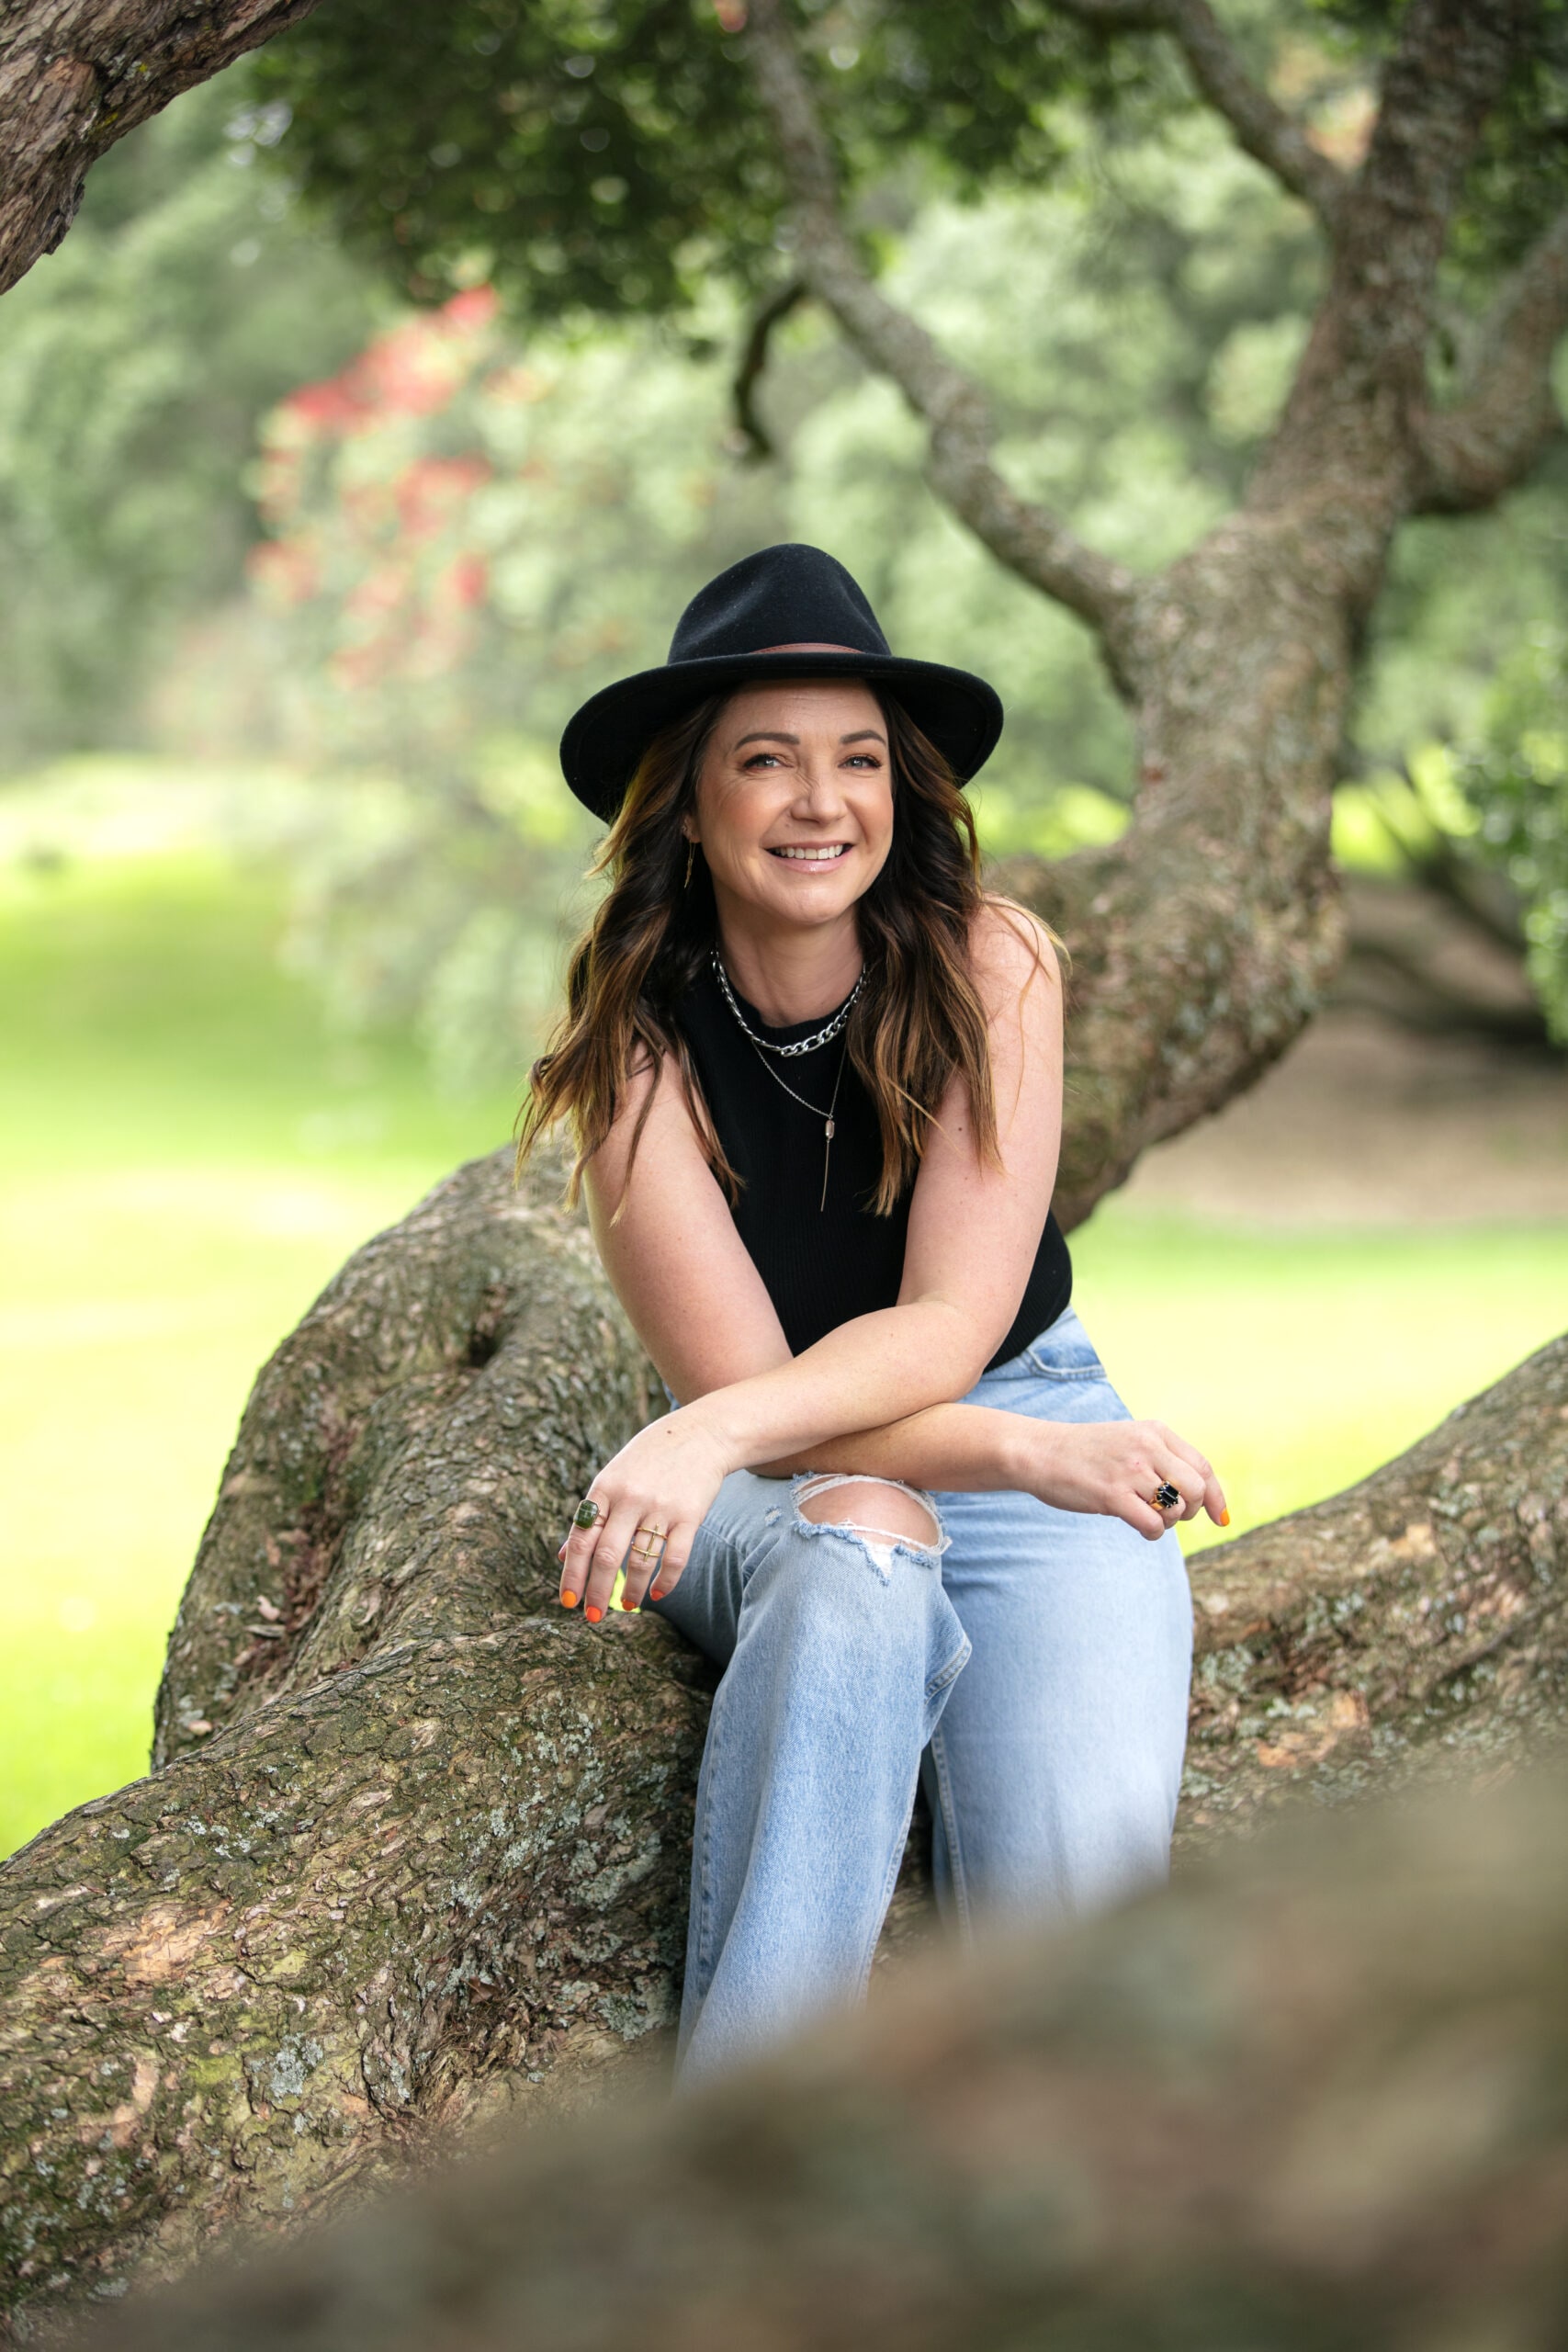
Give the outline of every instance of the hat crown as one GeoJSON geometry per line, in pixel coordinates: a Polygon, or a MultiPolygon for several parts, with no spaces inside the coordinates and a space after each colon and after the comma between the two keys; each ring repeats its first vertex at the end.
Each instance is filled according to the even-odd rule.
{"type": "Polygon", "coordinates": [[[708,582],[687,605],[675,628],[668,659],[674,663],[768,651],[784,646],[831,646],[886,658],[890,650],[863,592],[844,567],[826,552],[801,543],[784,543],[746,557],[708,582]]]}

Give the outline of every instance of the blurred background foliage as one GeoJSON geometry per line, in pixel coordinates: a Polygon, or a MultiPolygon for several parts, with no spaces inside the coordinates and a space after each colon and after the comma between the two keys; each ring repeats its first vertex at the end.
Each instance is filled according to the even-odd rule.
{"type": "MultiPolygon", "coordinates": [[[[771,537],[828,546],[862,577],[897,644],[984,670],[1006,696],[1009,730],[976,796],[987,846],[1058,854],[1121,829],[1134,762],[1130,728],[1076,624],[994,566],[928,494],[916,427],[807,305],[783,313],[754,401],[772,455],[738,426],[730,381],[756,309],[791,286],[776,180],[733,53],[739,0],[332,2],[286,39],[177,102],[96,165],[72,234],[6,297],[0,350],[0,1450],[10,1689],[0,1714],[0,1847],[140,1766],[161,1644],[252,1369],[353,1245],[460,1158],[504,1136],[585,889],[594,829],[560,784],[553,746],[570,709],[608,678],[661,659],[680,605],[718,566],[771,537]]],[[[1034,0],[807,8],[865,246],[891,285],[990,387],[1007,469],[1130,565],[1155,566],[1190,544],[1235,501],[1280,406],[1322,276],[1304,216],[1210,122],[1157,43],[1104,47],[1034,0]]],[[[1407,526],[1374,620],[1336,811],[1364,987],[1409,1023],[1541,1043],[1541,1004],[1568,1034],[1568,551],[1563,448],[1493,514],[1407,526]],[[1477,990],[1460,939],[1534,982],[1477,990]]],[[[1241,1528],[1359,1476],[1559,1324],[1568,1285],[1562,1227],[1250,1231],[1112,1201],[1074,1243],[1086,1310],[1134,1407],[1188,1426],[1225,1465],[1241,1528]]],[[[1439,377],[1461,370],[1483,289],[1562,191],[1564,6],[1550,0],[1540,51],[1497,114],[1449,277],[1439,377]]],[[[1344,162],[1359,153],[1393,0],[1226,0],[1251,63],[1344,162]]]]}
{"type": "Polygon", "coordinates": [[[384,300],[368,273],[342,259],[330,235],[305,225],[286,178],[256,170],[257,141],[278,136],[285,118],[248,106],[243,78],[201,87],[113,150],[94,171],[83,211],[70,236],[7,296],[0,347],[0,765],[10,772],[53,751],[142,742],[159,680],[201,655],[190,630],[242,594],[245,553],[258,528],[246,479],[260,415],[300,381],[340,366],[366,338],[384,300]]]}
{"type": "MultiPolygon", "coordinates": [[[[1118,830],[1134,766],[1128,725],[1077,624],[995,566],[925,490],[918,427],[808,307],[784,318],[757,400],[773,454],[762,462],[735,424],[728,382],[753,296],[788,277],[765,148],[720,23],[680,5],[395,10],[342,0],[124,141],[94,174],[80,224],[13,294],[0,366],[0,748],[12,770],[90,744],[285,761],[310,792],[269,790],[249,813],[296,876],[288,953],[347,1024],[412,1023],[443,1086],[478,1088],[519,1070],[548,1006],[592,836],[555,775],[553,741],[575,702],[616,673],[661,659],[673,614],[705,576],[762,539],[797,536],[832,548],[862,576],[897,643],[984,669],[1007,698],[1009,731],[976,796],[987,847],[1059,852],[1118,830]]],[[[890,285],[989,385],[1009,472],[1129,564],[1156,566],[1195,541],[1233,503],[1280,407],[1321,278],[1321,250],[1302,211],[1237,152],[1153,46],[1107,46],[1047,13],[991,0],[976,17],[939,6],[817,11],[814,30],[869,238],[890,285]]],[[[1529,967],[1559,1034],[1568,1020],[1562,881],[1549,837],[1562,798],[1561,676],[1540,652],[1568,627],[1562,452],[1494,514],[1407,527],[1380,609],[1345,771],[1339,846],[1351,864],[1417,885],[1529,967]]],[[[1238,12],[1258,62],[1348,161],[1364,139],[1380,11],[1267,8],[1238,12]]],[[[1507,169],[1489,157],[1450,294],[1456,356],[1474,301],[1465,272],[1525,233],[1551,189],[1530,122],[1507,169]]],[[[1453,1005],[1407,976],[1406,1008],[1439,1023],[1453,1005]]],[[[1509,99],[1517,117],[1545,105],[1535,80],[1509,99]]]]}

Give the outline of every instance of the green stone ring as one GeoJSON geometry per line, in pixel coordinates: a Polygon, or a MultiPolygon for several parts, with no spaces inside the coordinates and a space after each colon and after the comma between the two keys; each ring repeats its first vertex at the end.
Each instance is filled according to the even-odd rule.
{"type": "Polygon", "coordinates": [[[572,1522],[577,1528],[587,1529],[593,1527],[603,1515],[603,1507],[595,1498],[588,1497],[581,1501],[573,1514],[572,1522]]]}

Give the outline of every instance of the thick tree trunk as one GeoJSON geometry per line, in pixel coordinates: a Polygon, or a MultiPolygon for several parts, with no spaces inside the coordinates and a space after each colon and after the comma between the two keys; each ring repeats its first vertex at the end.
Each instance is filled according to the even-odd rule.
{"type": "MultiPolygon", "coordinates": [[[[565,1509],[592,1470],[649,1410],[654,1389],[578,1223],[510,1182],[509,1154],[471,1165],[353,1261],[259,1379],[175,1632],[159,1713],[160,1772],[56,1824],[0,1871],[5,2014],[0,2065],[7,2267],[18,2310],[115,2290],[138,2269],[179,2267],[224,2224],[315,2215],[383,2170],[508,2105],[533,2109],[591,2097],[608,2064],[663,2054],[682,1943],[689,1815],[708,1676],[657,1620],[611,1620],[598,1633],[548,1605],[565,1509]]],[[[1199,1561],[1201,1636],[1188,1841],[1247,1822],[1294,1781],[1353,1790],[1438,1740],[1491,1756],[1557,1713],[1568,1649],[1568,1342],[1553,1346],[1359,1488],[1199,1561]]]]}
{"type": "Polygon", "coordinates": [[[1330,246],[1329,282],[1280,424],[1240,506],[1181,560],[1154,576],[1138,576],[1082,544],[1066,523],[1013,490],[995,462],[983,390],[868,275],[840,191],[838,162],[785,0],[750,0],[746,44],[792,198],[795,266],[864,361],[897,384],[929,431],[931,486],[1000,562],[1087,622],[1138,728],[1133,822],[1122,842],[1048,867],[1021,859],[1000,879],[1050,917],[1075,954],[1077,994],[1057,1208],[1070,1225],[1126,1175],[1145,1147],[1219,1108],[1281,1054],[1316,1010],[1343,955],[1343,925],[1329,854],[1329,815],[1361,635],[1400,524],[1421,507],[1483,502],[1526,471],[1560,427],[1551,391],[1551,354],[1568,319],[1568,215],[1548,231],[1496,307],[1468,397],[1434,419],[1426,378],[1435,286],[1458,198],[1490,110],[1532,35],[1533,0],[1416,0],[1403,12],[1368,155],[1354,178],[1338,174],[1249,78],[1205,0],[1059,0],[1074,16],[1174,39],[1197,85],[1250,153],[1319,214],[1330,246]]]}
{"type": "Polygon", "coordinates": [[[995,1944],[964,1967],[933,1954],[863,2020],[833,2027],[706,2094],[534,2135],[313,2240],[130,2306],[87,2341],[116,2352],[1412,2352],[1442,2345],[1554,2352],[1568,2331],[1568,2038],[1561,1989],[1568,1964],[1568,1780],[1533,1777],[1492,1793],[1306,1820],[1081,1933],[995,1944]]]}
{"type": "Polygon", "coordinates": [[[308,14],[317,0],[11,0],[0,15],[0,293],[16,282],[40,254],[55,250],[76,215],[88,169],[117,140],[194,86],[308,14]]]}

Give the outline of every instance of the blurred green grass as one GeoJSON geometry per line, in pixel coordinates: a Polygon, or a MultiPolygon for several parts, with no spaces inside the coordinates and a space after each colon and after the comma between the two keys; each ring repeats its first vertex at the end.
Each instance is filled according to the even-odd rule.
{"type": "Polygon", "coordinates": [[[209,848],[0,867],[0,1852],[70,1806],[141,1772],[164,1639],[254,1372],[355,1246],[399,1216],[454,1164],[506,1140],[515,1104],[505,1097],[443,1102],[411,1042],[333,1036],[310,989],[278,968],[285,883],[265,860],[239,864],[209,848]]]}
{"type": "MultiPolygon", "coordinates": [[[[503,1141],[515,1106],[507,1097],[443,1101],[410,1040],[334,1036],[309,988],[278,967],[285,881],[266,861],[177,842],[116,855],[6,860],[0,866],[0,1491],[5,1500],[0,1570],[0,1852],[67,1808],[144,1770],[151,1706],[167,1629],[254,1373],[347,1254],[459,1160],[503,1141]]],[[[1239,1231],[1111,1203],[1075,1240],[1080,1309],[1133,1409],[1166,1419],[1209,1451],[1227,1480],[1238,1531],[1357,1478],[1568,1322],[1568,1228],[1239,1231]]]]}

